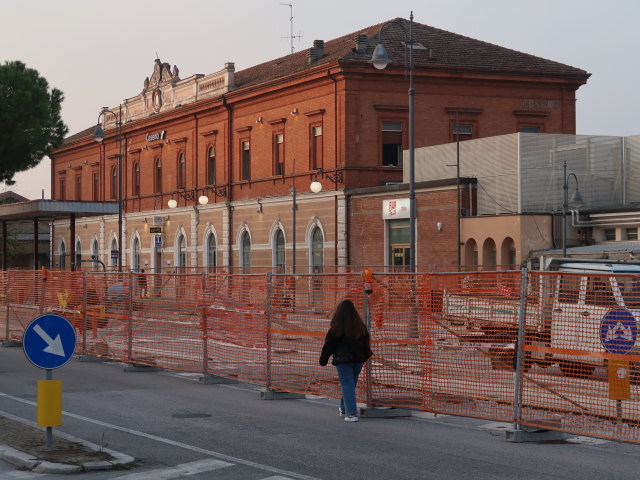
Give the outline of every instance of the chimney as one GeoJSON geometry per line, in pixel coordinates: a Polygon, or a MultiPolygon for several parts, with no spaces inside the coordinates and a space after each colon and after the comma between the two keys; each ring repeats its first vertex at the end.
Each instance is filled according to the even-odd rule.
{"type": "Polygon", "coordinates": [[[356,53],[360,53],[362,54],[366,53],[367,45],[367,36],[363,34],[360,34],[355,37],[356,47],[356,53]]]}
{"type": "Polygon", "coordinates": [[[308,60],[308,64],[311,64],[316,61],[316,49],[314,48],[309,48],[307,54],[308,60]]]}
{"type": "Polygon", "coordinates": [[[315,49],[316,53],[316,60],[317,60],[321,59],[324,55],[324,41],[322,40],[314,40],[313,47],[315,49]]]}
{"type": "Polygon", "coordinates": [[[235,66],[234,62],[229,62],[225,63],[225,86],[230,89],[233,89],[235,86],[235,66]]]}

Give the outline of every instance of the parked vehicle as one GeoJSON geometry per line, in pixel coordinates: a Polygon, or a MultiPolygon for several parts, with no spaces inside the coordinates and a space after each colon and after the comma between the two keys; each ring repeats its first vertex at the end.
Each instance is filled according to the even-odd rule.
{"type": "Polygon", "coordinates": [[[640,264],[594,260],[550,259],[541,263],[543,274],[530,276],[523,303],[518,292],[496,286],[493,293],[478,294],[464,287],[443,291],[442,319],[456,327],[460,338],[487,348],[494,368],[512,368],[522,307],[525,344],[521,363],[526,370],[536,363],[544,367],[557,363],[566,376],[583,377],[591,375],[596,367],[607,365],[606,354],[625,354],[631,361],[632,380],[639,376],[637,365],[640,348],[636,343],[640,318],[640,264]]]}

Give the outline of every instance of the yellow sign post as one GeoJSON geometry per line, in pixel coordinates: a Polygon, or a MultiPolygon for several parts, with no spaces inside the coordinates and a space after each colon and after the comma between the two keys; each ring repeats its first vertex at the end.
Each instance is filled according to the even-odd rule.
{"type": "Polygon", "coordinates": [[[44,427],[59,427],[62,423],[62,380],[38,380],[37,385],[37,425],[44,427]]]}
{"type": "Polygon", "coordinates": [[[619,360],[608,360],[608,367],[609,393],[609,398],[613,400],[630,400],[630,366],[629,361],[619,360]]]}

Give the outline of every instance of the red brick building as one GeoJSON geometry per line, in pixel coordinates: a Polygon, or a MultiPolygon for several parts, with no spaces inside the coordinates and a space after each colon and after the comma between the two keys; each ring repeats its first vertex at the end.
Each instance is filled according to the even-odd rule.
{"type": "MultiPolygon", "coordinates": [[[[383,40],[393,62],[386,70],[376,70],[369,62],[382,25],[376,25],[328,42],[316,40],[312,48],[236,72],[232,62],[216,73],[181,78],[178,69],[156,59],[152,75],[143,82],[143,91],[100,117],[107,135],[101,145],[92,139],[93,127],[67,138],[64,145],[51,154],[53,199],[109,201],[118,199],[118,151],[115,125],[120,120],[122,133],[123,239],[118,239],[117,218],[106,217],[84,220],[71,240],[66,222],[55,222],[51,243],[55,264],[60,264],[60,256],[78,247],[82,256],[96,255],[113,266],[111,254],[122,241],[124,266],[131,269],[148,268],[219,266],[298,266],[299,272],[311,267],[390,261],[389,232],[394,220],[383,219],[380,192],[368,199],[351,197],[353,190],[402,182],[402,150],[408,148],[408,86],[404,65],[405,38],[402,29],[392,23],[385,28],[383,40]],[[360,208],[380,214],[373,233],[357,223],[360,208]],[[296,228],[293,232],[292,188],[296,187],[296,228]],[[310,184],[316,179],[324,186],[320,193],[311,193],[310,184]],[[367,254],[358,247],[367,241],[367,254]],[[167,206],[172,198],[177,207],[167,206]]],[[[590,77],[585,71],[420,24],[413,23],[413,69],[415,92],[415,147],[451,142],[458,132],[461,140],[524,131],[575,133],[575,92],[590,77]]],[[[448,189],[427,187],[419,193],[417,254],[418,264],[455,262],[455,230],[435,228],[443,212],[456,218],[455,178],[448,189]]],[[[408,28],[409,20],[394,19],[408,28]]]]}

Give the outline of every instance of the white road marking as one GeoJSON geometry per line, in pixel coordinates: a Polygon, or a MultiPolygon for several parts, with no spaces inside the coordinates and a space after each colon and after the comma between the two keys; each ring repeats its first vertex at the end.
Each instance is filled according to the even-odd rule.
{"type": "Polygon", "coordinates": [[[40,478],[44,476],[43,474],[34,473],[26,471],[14,471],[12,472],[6,472],[2,474],[2,478],[8,480],[22,480],[26,479],[30,480],[40,478]]]}
{"type": "MultiPolygon", "coordinates": [[[[280,469],[217,452],[190,445],[180,442],[112,424],[94,419],[63,411],[63,415],[100,426],[120,431],[152,440],[182,448],[199,453],[231,462],[248,466],[258,469],[267,471],[272,473],[286,475],[294,479],[305,480],[321,480],[317,478],[280,469]]],[[[0,392],[0,397],[2,397],[33,406],[37,406],[36,402],[31,401],[0,392]]]]}
{"type": "Polygon", "coordinates": [[[112,480],[169,480],[211,471],[235,465],[231,463],[218,460],[202,460],[179,465],[164,469],[159,469],[116,477],[112,480]]]}
{"type": "Polygon", "coordinates": [[[566,442],[588,445],[600,445],[610,443],[610,441],[603,439],[584,436],[570,436],[566,438],[566,442]]]}

